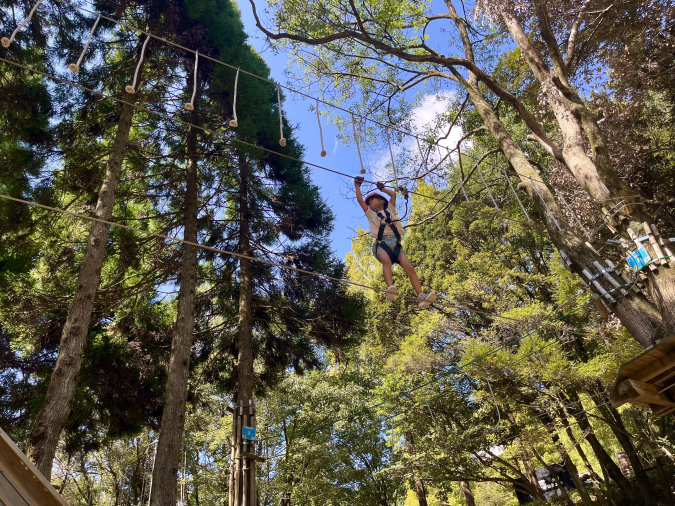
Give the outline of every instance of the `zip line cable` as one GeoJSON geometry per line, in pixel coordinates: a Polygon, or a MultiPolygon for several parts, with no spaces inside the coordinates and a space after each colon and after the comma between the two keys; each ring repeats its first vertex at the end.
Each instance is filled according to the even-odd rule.
{"type": "MultiPolygon", "coordinates": [[[[214,252],[263,263],[281,268],[372,290],[380,291],[372,287],[349,280],[337,278],[306,270],[280,264],[271,261],[248,256],[233,252],[207,246],[177,238],[155,233],[118,223],[76,213],[5,195],[0,195],[1,198],[63,214],[87,220],[106,224],[110,226],[122,228],[161,239],[183,243],[214,252]]],[[[370,411],[393,400],[401,398],[430,384],[435,383],[456,372],[453,370],[403,393],[389,398],[379,403],[328,423],[322,425],[299,435],[298,438],[312,433],[321,429],[370,411]]],[[[541,325],[532,331],[499,347],[484,354],[461,366],[460,370],[526,338],[533,333],[544,327],[552,324],[571,314],[593,303],[589,302],[575,309],[548,323],[541,325]]],[[[485,377],[513,364],[514,362],[488,374],[485,377]]],[[[611,289],[607,292],[619,290],[627,284],[611,289]]],[[[562,338],[546,345],[543,349],[563,339],[562,338]]]]}

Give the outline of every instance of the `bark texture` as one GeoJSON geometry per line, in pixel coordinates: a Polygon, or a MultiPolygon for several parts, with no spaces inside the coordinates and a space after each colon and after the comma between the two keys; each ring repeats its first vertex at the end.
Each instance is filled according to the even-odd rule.
{"type": "MultiPolygon", "coordinates": [[[[52,464],[61,432],[66,423],[73,405],[83,356],[86,344],[93,306],[99,285],[108,235],[109,225],[97,222],[92,222],[84,256],[77,280],[75,293],[63,331],[60,342],[57,360],[51,376],[45,400],[35,419],[30,432],[27,452],[28,456],[42,474],[50,480],[52,464]]],[[[106,168],[105,176],[99,194],[95,213],[95,217],[107,221],[111,220],[133,118],[135,95],[126,94],[127,103],[122,105],[117,129],[106,168]]]]}
{"type": "MultiPolygon", "coordinates": [[[[254,385],[253,356],[252,274],[252,268],[251,261],[245,258],[240,258],[239,283],[240,288],[239,303],[239,330],[237,370],[237,405],[247,406],[252,402],[254,385]]],[[[247,159],[245,154],[241,153],[238,156],[239,178],[239,253],[250,257],[252,253],[251,249],[250,228],[249,177],[249,168],[247,159]]],[[[256,480],[255,473],[242,473],[244,459],[234,459],[233,470],[230,474],[229,490],[231,495],[230,502],[233,506],[247,506],[257,504],[257,497],[247,497],[249,493],[254,494],[256,489],[256,480]],[[246,477],[249,487],[245,487],[241,481],[240,476],[246,477]]],[[[250,466],[254,468],[255,464],[249,461],[250,466]]],[[[236,434],[235,439],[240,435],[236,434]]]]}
{"type": "MultiPolygon", "coordinates": [[[[171,506],[176,505],[177,481],[187,399],[190,355],[194,325],[194,314],[196,298],[196,283],[198,263],[198,247],[184,244],[183,249],[176,319],[173,326],[172,345],[161,425],[153,474],[151,496],[151,506],[171,506]]],[[[186,190],[184,206],[184,240],[197,243],[198,231],[198,177],[196,129],[191,129],[187,139],[188,157],[186,176],[186,190]]]]}
{"type": "Polygon", "coordinates": [[[424,483],[419,477],[415,476],[414,479],[415,492],[418,500],[419,506],[428,506],[426,490],[424,483]]]}
{"type": "Polygon", "coordinates": [[[465,504],[467,506],[476,506],[475,498],[474,498],[469,482],[465,481],[460,481],[460,489],[464,498],[465,504]]]}

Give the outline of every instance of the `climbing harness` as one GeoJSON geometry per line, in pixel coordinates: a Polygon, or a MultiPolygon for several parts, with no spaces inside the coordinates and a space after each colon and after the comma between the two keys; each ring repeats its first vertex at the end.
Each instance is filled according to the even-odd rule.
{"type": "Polygon", "coordinates": [[[100,14],[96,20],[90,32],[87,40],[85,44],[82,52],[79,58],[75,64],[69,64],[69,68],[73,73],[78,74],[79,72],[79,67],[82,61],[87,50],[91,40],[94,32],[101,18],[100,14]]]}
{"type": "Polygon", "coordinates": [[[142,46],[139,60],[136,67],[132,84],[125,87],[125,91],[130,94],[136,94],[136,86],[138,81],[138,77],[142,63],[144,59],[145,50],[148,43],[151,37],[149,33],[148,33],[144,42],[142,46]]]}
{"type": "Polygon", "coordinates": [[[399,256],[402,249],[401,244],[401,236],[397,228],[394,223],[401,220],[393,220],[388,210],[385,208],[383,212],[377,212],[377,216],[380,217],[381,221],[376,242],[377,242],[377,246],[384,250],[388,255],[392,263],[399,263],[399,256]],[[396,238],[396,245],[393,250],[387,244],[383,239],[385,230],[388,225],[396,238]]]}

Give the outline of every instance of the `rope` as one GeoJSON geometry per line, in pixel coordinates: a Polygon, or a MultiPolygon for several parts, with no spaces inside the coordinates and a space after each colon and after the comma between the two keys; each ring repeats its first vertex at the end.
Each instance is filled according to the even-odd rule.
{"type": "Polygon", "coordinates": [[[79,66],[81,63],[88,48],[94,32],[101,18],[100,14],[96,20],[90,32],[81,54],[79,58],[75,64],[70,64],[69,69],[75,74],[79,73],[79,66]]]}
{"type": "Polygon", "coordinates": [[[504,170],[504,175],[509,185],[525,216],[527,220],[528,225],[531,226],[535,223],[530,219],[530,218],[523,204],[519,198],[517,193],[513,186],[507,173],[504,170]]]}
{"type": "Polygon", "coordinates": [[[398,188],[398,179],[396,170],[395,161],[390,141],[389,129],[387,127],[386,132],[387,141],[391,159],[392,167],[394,178],[395,184],[395,188],[398,188]]]}
{"type": "Polygon", "coordinates": [[[284,137],[283,131],[283,127],[282,106],[280,96],[280,87],[278,84],[277,88],[278,110],[279,110],[280,132],[280,138],[279,142],[280,146],[285,147],[286,145],[286,140],[284,137]]]}
{"type": "Polygon", "coordinates": [[[233,109],[233,113],[234,119],[229,121],[229,125],[232,127],[238,127],[238,120],[236,110],[237,97],[238,81],[240,70],[238,67],[235,77],[234,88],[233,109]]]}
{"type": "Polygon", "coordinates": [[[496,202],[490,189],[486,183],[478,164],[477,167],[476,167],[481,180],[483,183],[496,210],[496,213],[498,216],[502,214],[502,209],[500,209],[496,202]]]}
{"type": "Polygon", "coordinates": [[[25,26],[31,19],[35,11],[38,7],[45,0],[38,0],[38,2],[33,6],[28,15],[21,24],[19,24],[11,34],[10,38],[3,37],[0,42],[4,48],[9,48],[19,30],[25,26]]]}
{"type": "MultiPolygon", "coordinates": [[[[327,106],[343,112],[347,114],[354,115],[363,120],[368,121],[382,128],[388,128],[403,135],[417,139],[421,138],[414,134],[380,122],[371,118],[333,104],[323,99],[308,94],[288,86],[280,84],[272,80],[260,76],[251,72],[241,70],[242,73],[284,89],[309,99],[320,102],[327,106]]],[[[197,51],[181,45],[167,39],[154,35],[149,32],[107,16],[68,1],[69,0],[54,0],[89,14],[100,16],[101,18],[138,33],[144,34],[157,40],[190,53],[197,53],[197,51]]],[[[235,66],[206,55],[200,57],[234,70],[238,69],[235,66]]],[[[451,152],[450,148],[442,146],[446,151],[451,152]]],[[[39,0],[38,5],[40,3],[45,0],[39,0]]],[[[420,140],[427,142],[424,138],[420,140]]],[[[31,18],[29,17],[26,22],[31,18]]]]}
{"type": "Polygon", "coordinates": [[[539,197],[542,203],[548,214],[551,218],[559,231],[561,230],[561,228],[553,213],[550,210],[543,197],[537,187],[535,183],[539,182],[543,183],[543,181],[539,181],[533,178],[530,178],[533,183],[532,185],[535,191],[539,197]]]}
{"type": "Polygon", "coordinates": [[[366,170],[364,166],[360,149],[360,145],[355,126],[354,114],[351,115],[351,120],[354,138],[357,149],[358,154],[361,168],[360,171],[361,174],[366,174],[366,170]]]}
{"type": "Polygon", "coordinates": [[[316,111],[319,130],[320,135],[321,147],[321,154],[320,152],[321,157],[325,157],[327,153],[326,152],[324,145],[323,135],[322,131],[322,127],[320,119],[319,108],[319,102],[317,99],[316,104],[316,111]]]}
{"type": "Polygon", "coordinates": [[[350,280],[338,278],[302,269],[281,264],[266,260],[208,246],[178,238],[152,232],[123,224],[60,209],[38,203],[0,194],[0,198],[9,200],[63,214],[91,221],[105,224],[114,227],[122,228],[149,236],[193,246],[202,249],[243,259],[259,262],[291,271],[297,272],[310,275],[375,291],[380,292],[377,288],[355,282],[350,280]]]}
{"type": "Polygon", "coordinates": [[[142,46],[139,60],[136,67],[132,84],[125,87],[125,91],[130,94],[135,94],[136,90],[135,88],[138,81],[138,77],[144,57],[145,50],[148,43],[151,37],[148,35],[142,46]]]}
{"type": "Polygon", "coordinates": [[[185,104],[185,108],[189,111],[194,111],[194,101],[196,96],[198,83],[197,82],[198,63],[199,57],[199,53],[195,51],[195,58],[193,78],[193,91],[190,102],[185,104]]]}
{"type": "Polygon", "coordinates": [[[558,196],[572,216],[575,222],[581,229],[584,233],[588,240],[592,237],[587,230],[581,222],[568,203],[561,192],[557,188],[553,188],[558,196]]]}

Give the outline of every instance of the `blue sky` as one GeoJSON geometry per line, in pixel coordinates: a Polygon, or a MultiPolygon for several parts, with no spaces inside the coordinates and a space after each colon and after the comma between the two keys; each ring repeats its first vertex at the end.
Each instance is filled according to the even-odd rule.
{"type": "MultiPolygon", "coordinates": [[[[301,144],[305,146],[305,159],[310,162],[349,174],[359,175],[360,163],[354,145],[345,146],[336,139],[337,129],[322,119],[323,136],[327,157],[320,157],[321,145],[316,113],[309,108],[314,105],[310,100],[291,93],[286,93],[284,108],[285,117],[295,126],[295,134],[301,144]]],[[[332,246],[340,258],[344,258],[351,247],[350,238],[359,226],[367,228],[367,221],[357,203],[346,194],[353,185],[351,180],[323,170],[312,168],[312,179],[321,189],[322,195],[335,214],[334,230],[331,236],[332,246]]],[[[277,55],[267,47],[265,36],[256,28],[249,0],[238,0],[246,33],[249,35],[249,42],[262,56],[271,70],[271,76],[280,83],[292,85],[284,74],[288,62],[283,53],[277,55]]],[[[430,121],[443,107],[444,102],[430,99],[424,102],[419,110],[420,122],[430,121]]],[[[362,146],[363,155],[377,164],[376,160],[384,159],[382,154],[362,146]]],[[[444,12],[443,1],[438,0],[433,3],[433,12],[444,12]]],[[[259,13],[265,0],[256,0],[259,13]]],[[[438,23],[434,31],[433,35],[440,34],[438,23]]],[[[372,174],[368,173],[365,178],[373,179],[372,174]]],[[[442,40],[447,40],[447,34],[443,34],[442,40]]]]}

